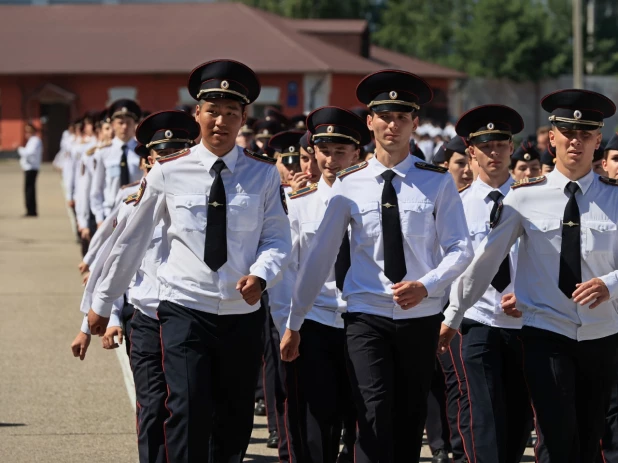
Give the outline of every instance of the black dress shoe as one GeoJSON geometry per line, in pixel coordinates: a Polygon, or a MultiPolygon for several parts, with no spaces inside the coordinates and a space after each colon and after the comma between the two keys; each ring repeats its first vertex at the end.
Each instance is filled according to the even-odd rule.
{"type": "Polygon", "coordinates": [[[450,459],[447,451],[443,449],[439,449],[433,452],[432,463],[450,463],[450,459]]]}
{"type": "Polygon", "coordinates": [[[272,431],[270,434],[266,444],[267,448],[274,449],[278,448],[279,442],[279,437],[277,431],[272,431]]]}
{"type": "Polygon", "coordinates": [[[255,407],[254,414],[256,416],[266,416],[266,408],[265,403],[263,399],[259,399],[255,407]]]}

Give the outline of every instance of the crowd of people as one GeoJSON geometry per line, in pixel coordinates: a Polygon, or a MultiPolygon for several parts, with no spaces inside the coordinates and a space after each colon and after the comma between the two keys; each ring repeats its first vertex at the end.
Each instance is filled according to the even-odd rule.
{"type": "Polygon", "coordinates": [[[618,462],[618,270],[618,135],[603,144],[601,129],[616,107],[605,95],[579,90],[561,90],[546,96],[540,104],[550,115],[548,124],[529,136],[519,113],[500,104],[475,107],[444,128],[423,121],[418,112],[433,99],[431,87],[415,74],[387,69],[361,79],[356,91],[360,107],[347,109],[328,106],[292,118],[270,107],[259,120],[248,117],[248,109],[260,93],[260,81],[250,68],[232,60],[216,60],[201,65],[190,72],[188,89],[197,104],[146,115],[134,100],[118,100],[102,111],[89,112],[69,127],[54,165],[62,169],[67,204],[74,212],[84,260],[78,265],[85,285],[80,330],[70,348],[83,361],[94,334],[107,350],[125,345],[135,379],[139,462],[242,462],[251,436],[254,415],[268,414],[269,447],[277,448],[280,462],[418,462],[425,429],[434,462],[519,463],[536,427],[535,456],[542,463],[618,462]]]}

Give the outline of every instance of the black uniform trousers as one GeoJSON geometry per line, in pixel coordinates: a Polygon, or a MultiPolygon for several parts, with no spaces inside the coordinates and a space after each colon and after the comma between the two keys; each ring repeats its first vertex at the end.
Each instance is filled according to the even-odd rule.
{"type": "Polygon", "coordinates": [[[28,170],[24,172],[25,176],[24,189],[25,197],[26,215],[31,216],[37,216],[36,188],[36,181],[38,174],[39,170],[28,170]]]}
{"type": "Polygon", "coordinates": [[[615,382],[618,364],[617,346],[618,334],[598,339],[579,342],[565,336],[545,330],[525,326],[520,333],[523,346],[524,369],[536,420],[538,443],[535,449],[537,461],[541,463],[592,463],[596,461],[605,424],[605,419],[609,406],[612,386],[615,382]]]}
{"type": "Polygon", "coordinates": [[[255,312],[239,315],[216,315],[190,309],[168,301],[162,301],[157,311],[161,327],[161,337],[165,377],[168,387],[167,407],[170,414],[164,425],[167,455],[169,463],[242,463],[249,442],[253,425],[254,397],[263,344],[264,310],[260,308],[255,312]]]}
{"type": "Polygon", "coordinates": [[[170,416],[164,404],[167,397],[167,385],[163,369],[163,359],[160,335],[160,326],[158,320],[153,319],[136,310],[131,322],[130,342],[131,346],[130,360],[136,391],[136,426],[137,430],[139,459],[140,463],[167,463],[165,448],[164,421],[170,416]]]}
{"type": "Polygon", "coordinates": [[[395,320],[380,316],[347,312],[344,316],[349,363],[349,372],[353,396],[358,416],[358,435],[355,451],[356,463],[372,463],[419,462],[427,410],[427,399],[433,375],[440,325],[443,318],[442,313],[431,316],[413,319],[395,320]]]}
{"type": "Polygon", "coordinates": [[[268,428],[269,432],[277,431],[279,439],[278,446],[279,459],[281,463],[287,463],[289,459],[288,437],[285,412],[286,404],[285,377],[285,368],[281,359],[280,348],[280,336],[271,317],[268,294],[264,291],[260,302],[266,313],[264,324],[264,349],[262,365],[262,375],[264,399],[266,407],[268,428]]]}
{"type": "Polygon", "coordinates": [[[291,456],[291,461],[295,463],[336,463],[338,456],[343,422],[355,424],[355,415],[347,369],[345,342],[345,333],[343,329],[329,326],[307,319],[300,329],[301,341],[299,349],[299,357],[293,362],[286,364],[287,374],[288,407],[287,407],[291,456]]]}
{"type": "Polygon", "coordinates": [[[444,374],[437,359],[436,358],[434,371],[430,390],[427,402],[427,408],[426,431],[428,444],[432,452],[443,449],[450,453],[452,451],[451,444],[451,434],[447,409],[447,402],[446,383],[444,374]]]}
{"type": "Polygon", "coordinates": [[[128,355],[130,359],[131,346],[131,341],[132,319],[135,313],[138,312],[132,304],[127,301],[126,294],[125,296],[125,301],[120,315],[121,327],[123,331],[124,342],[127,355],[128,355]]]}
{"type": "Polygon", "coordinates": [[[522,367],[522,352],[519,338],[520,330],[493,327],[465,318],[461,323],[462,345],[462,358],[465,366],[470,406],[471,438],[473,445],[469,458],[472,463],[519,463],[524,453],[527,441],[533,426],[533,415],[522,367]]]}
{"type": "Polygon", "coordinates": [[[601,452],[597,460],[598,463],[618,463],[618,381],[614,381],[611,391],[610,405],[606,415],[604,433],[601,442],[601,452]]]}

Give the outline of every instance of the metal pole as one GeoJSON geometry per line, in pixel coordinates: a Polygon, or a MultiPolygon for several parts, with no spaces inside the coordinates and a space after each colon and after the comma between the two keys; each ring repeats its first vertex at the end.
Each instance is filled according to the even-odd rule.
{"type": "Polygon", "coordinates": [[[573,88],[583,88],[583,53],[582,8],[582,0],[572,0],[572,10],[573,32],[573,88]]]}

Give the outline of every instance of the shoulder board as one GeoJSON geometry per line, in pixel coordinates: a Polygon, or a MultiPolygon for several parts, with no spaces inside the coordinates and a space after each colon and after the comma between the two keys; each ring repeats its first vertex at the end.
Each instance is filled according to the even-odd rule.
{"type": "Polygon", "coordinates": [[[305,196],[313,192],[317,191],[318,185],[319,184],[315,183],[308,186],[291,193],[287,196],[291,199],[295,199],[300,197],[305,196]]]}
{"type": "Polygon", "coordinates": [[[129,184],[122,186],[121,189],[124,189],[138,185],[142,181],[136,181],[129,184]]]}
{"type": "Polygon", "coordinates": [[[423,170],[427,170],[443,174],[449,171],[447,168],[441,166],[437,166],[429,163],[423,162],[415,162],[415,167],[416,167],[423,170]]]}
{"type": "Polygon", "coordinates": [[[177,152],[172,153],[168,155],[159,157],[157,160],[158,163],[162,164],[188,155],[190,153],[190,149],[186,148],[177,152]]]}
{"type": "Polygon", "coordinates": [[[459,189],[458,192],[461,193],[468,189],[469,187],[470,189],[471,184],[469,184],[459,189]]]}
{"type": "Polygon", "coordinates": [[[276,159],[268,157],[268,156],[260,154],[257,153],[252,151],[245,148],[243,151],[245,155],[253,159],[270,164],[274,164],[276,163],[276,159]]]}
{"type": "Polygon", "coordinates": [[[134,194],[128,196],[124,201],[125,204],[131,204],[136,202],[138,198],[138,193],[134,193],[134,194]]]}
{"type": "Polygon", "coordinates": [[[368,161],[364,161],[360,163],[349,167],[345,169],[340,171],[336,174],[338,178],[342,178],[350,174],[358,171],[363,169],[368,166],[368,161]]]}
{"type": "Polygon", "coordinates": [[[89,156],[93,155],[98,148],[99,147],[95,147],[97,146],[91,148],[86,151],[86,155],[89,156]]]}
{"type": "Polygon", "coordinates": [[[546,176],[538,176],[540,177],[526,178],[514,183],[511,185],[511,189],[515,189],[521,187],[533,185],[542,183],[546,180],[546,176]]]}
{"type": "Polygon", "coordinates": [[[618,186],[618,180],[616,179],[603,176],[600,176],[599,179],[602,183],[609,185],[616,186],[618,186]]]}

